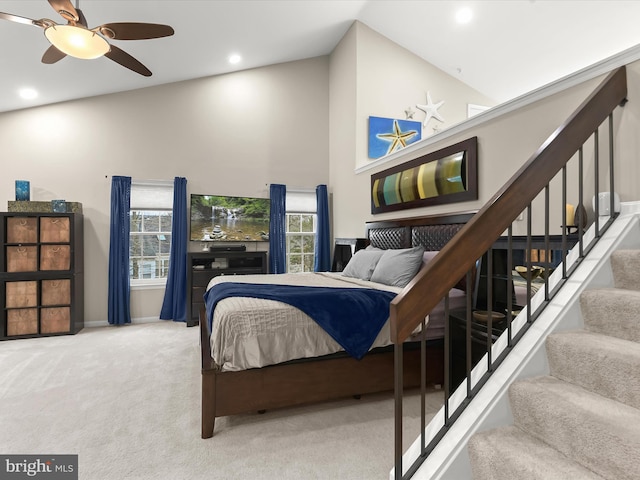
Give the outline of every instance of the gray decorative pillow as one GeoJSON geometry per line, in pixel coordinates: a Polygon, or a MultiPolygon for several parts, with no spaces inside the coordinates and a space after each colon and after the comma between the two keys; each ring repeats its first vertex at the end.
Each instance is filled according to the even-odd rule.
{"type": "Polygon", "coordinates": [[[424,249],[423,247],[413,247],[415,248],[385,250],[377,264],[370,280],[375,282],[393,286],[405,287],[419,270],[422,265],[424,249]]]}
{"type": "Polygon", "coordinates": [[[383,250],[365,250],[367,249],[357,251],[354,256],[350,259],[342,273],[343,276],[357,278],[369,281],[377,264],[384,252],[383,250]]]}

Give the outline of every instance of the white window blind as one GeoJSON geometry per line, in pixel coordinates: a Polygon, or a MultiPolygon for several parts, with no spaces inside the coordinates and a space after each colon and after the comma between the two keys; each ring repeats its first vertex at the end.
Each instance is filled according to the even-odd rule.
{"type": "Polygon", "coordinates": [[[293,191],[287,190],[286,195],[286,212],[305,213],[316,213],[317,209],[316,195],[315,191],[309,191],[295,190],[293,191]]]}
{"type": "Polygon", "coordinates": [[[171,210],[173,207],[173,181],[169,180],[132,180],[131,187],[130,210],[171,210]]]}

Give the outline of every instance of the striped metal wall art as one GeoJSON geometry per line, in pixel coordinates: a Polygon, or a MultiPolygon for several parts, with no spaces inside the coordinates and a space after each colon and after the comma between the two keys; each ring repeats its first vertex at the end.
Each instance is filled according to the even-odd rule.
{"type": "Polygon", "coordinates": [[[468,139],[375,174],[371,175],[371,210],[373,214],[441,204],[474,200],[478,198],[477,163],[477,136],[468,139]]]}

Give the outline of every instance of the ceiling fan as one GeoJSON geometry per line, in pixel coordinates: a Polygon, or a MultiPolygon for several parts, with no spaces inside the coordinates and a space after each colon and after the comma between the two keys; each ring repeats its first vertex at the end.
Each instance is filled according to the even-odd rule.
{"type": "Polygon", "coordinates": [[[79,0],[76,0],[76,7],[68,0],[47,0],[53,9],[66,20],[67,24],[59,24],[47,18],[36,20],[11,14],[0,12],[0,19],[30,25],[44,29],[44,33],[51,45],[45,52],[41,61],[46,64],[56,63],[67,55],[83,59],[92,59],[104,56],[137,73],[144,76],[152,76],[151,71],[136,59],[121,49],[109,43],[109,40],[135,40],[159,38],[174,35],[173,27],[161,24],[126,22],[108,23],[89,29],[83,13],[79,8],[79,0]]]}

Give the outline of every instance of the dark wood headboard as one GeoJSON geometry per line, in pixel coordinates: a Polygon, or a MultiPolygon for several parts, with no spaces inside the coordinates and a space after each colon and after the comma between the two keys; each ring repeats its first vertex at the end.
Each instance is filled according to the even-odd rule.
{"type": "Polygon", "coordinates": [[[366,235],[371,245],[384,249],[391,249],[408,248],[416,246],[423,246],[426,251],[439,251],[473,216],[476,211],[467,211],[458,213],[378,221],[366,222],[366,235]]]}

